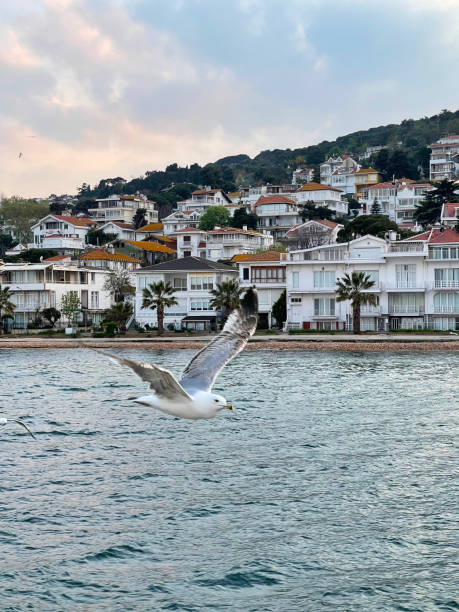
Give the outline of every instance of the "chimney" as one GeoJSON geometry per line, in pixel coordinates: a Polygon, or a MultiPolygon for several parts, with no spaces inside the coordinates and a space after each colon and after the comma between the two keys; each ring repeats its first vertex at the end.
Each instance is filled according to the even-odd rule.
{"type": "Polygon", "coordinates": [[[243,231],[247,231],[248,229],[247,225],[243,225],[243,231]]]}

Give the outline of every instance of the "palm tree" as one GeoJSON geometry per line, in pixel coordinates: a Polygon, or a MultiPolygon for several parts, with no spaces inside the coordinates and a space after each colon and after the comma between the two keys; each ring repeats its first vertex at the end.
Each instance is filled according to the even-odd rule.
{"type": "Polygon", "coordinates": [[[4,288],[0,287],[0,320],[5,317],[13,317],[16,306],[11,300],[12,295],[8,287],[4,288]]]}
{"type": "Polygon", "coordinates": [[[353,331],[356,335],[360,333],[360,310],[362,304],[377,306],[377,296],[373,293],[368,293],[364,292],[374,287],[375,282],[370,280],[370,276],[362,272],[353,271],[351,277],[347,272],[342,278],[337,281],[337,302],[350,300],[353,312],[353,331]]]}
{"type": "Polygon", "coordinates": [[[166,307],[171,307],[178,304],[177,299],[173,296],[174,290],[169,282],[160,281],[149,284],[149,287],[143,289],[143,294],[142,309],[149,308],[153,310],[157,309],[158,335],[162,334],[164,330],[163,322],[164,320],[164,311],[166,307]]]}
{"type": "Polygon", "coordinates": [[[122,301],[116,303],[107,311],[106,316],[106,321],[110,321],[118,323],[118,325],[120,332],[126,332],[126,323],[128,319],[132,316],[133,312],[133,305],[129,302],[120,302],[122,301]]]}
{"type": "Polygon", "coordinates": [[[230,312],[238,307],[240,303],[240,295],[244,290],[240,287],[238,282],[234,280],[227,280],[217,284],[216,289],[211,290],[210,293],[214,296],[210,303],[210,306],[215,309],[222,309],[226,318],[229,316],[230,312]]]}

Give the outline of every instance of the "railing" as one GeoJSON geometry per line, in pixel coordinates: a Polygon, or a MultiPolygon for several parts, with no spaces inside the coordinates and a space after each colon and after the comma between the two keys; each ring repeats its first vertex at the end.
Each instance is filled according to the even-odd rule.
{"type": "Polygon", "coordinates": [[[434,309],[434,313],[437,314],[459,314],[459,305],[457,306],[435,306],[434,309]]]}
{"type": "Polygon", "coordinates": [[[390,291],[394,291],[406,289],[418,290],[425,290],[425,285],[419,285],[415,283],[417,282],[410,282],[408,281],[404,282],[400,281],[393,284],[388,284],[386,288],[386,290],[390,291]]]}
{"type": "Polygon", "coordinates": [[[381,312],[381,307],[379,306],[373,306],[375,307],[369,306],[365,306],[360,309],[361,315],[372,314],[380,314],[381,312]]]}
{"type": "Polygon", "coordinates": [[[412,306],[405,306],[401,305],[403,306],[389,306],[389,313],[392,314],[402,314],[419,315],[423,315],[424,313],[424,308],[412,306]]]}
{"type": "Polygon", "coordinates": [[[432,283],[428,284],[431,289],[459,289],[459,280],[437,280],[432,283]]]}
{"type": "Polygon", "coordinates": [[[260,284],[275,283],[279,284],[287,282],[285,277],[282,278],[252,278],[251,281],[253,283],[260,284]]]}
{"type": "Polygon", "coordinates": [[[402,253],[423,252],[427,252],[424,243],[414,243],[410,244],[407,243],[403,244],[391,244],[389,247],[389,253],[402,253]]]}

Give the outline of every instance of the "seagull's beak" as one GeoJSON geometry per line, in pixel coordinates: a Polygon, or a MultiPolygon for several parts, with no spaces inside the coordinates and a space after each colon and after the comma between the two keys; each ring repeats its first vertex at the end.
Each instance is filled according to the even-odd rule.
{"type": "Polygon", "coordinates": [[[229,410],[233,410],[233,409],[232,405],[228,404],[226,405],[225,405],[222,407],[229,410]]]}

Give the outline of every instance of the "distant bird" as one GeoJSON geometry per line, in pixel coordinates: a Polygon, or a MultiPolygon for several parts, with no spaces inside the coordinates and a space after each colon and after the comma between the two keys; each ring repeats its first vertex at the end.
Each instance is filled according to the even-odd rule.
{"type": "Polygon", "coordinates": [[[23,155],[23,154],[21,151],[18,156],[19,160],[23,155]]]}
{"type": "Polygon", "coordinates": [[[0,417],[0,427],[7,425],[7,423],[12,422],[16,423],[25,428],[28,433],[35,439],[36,439],[35,435],[32,432],[22,421],[17,420],[13,419],[9,419],[2,417],[0,417]]]}
{"type": "Polygon", "coordinates": [[[179,382],[167,369],[148,363],[142,363],[113,355],[104,351],[96,350],[121,364],[129,367],[143,380],[149,383],[154,394],[131,399],[140,404],[152,407],[171,415],[187,419],[208,419],[214,417],[223,409],[233,409],[225,398],[210,391],[215,380],[221,369],[246,346],[249,338],[256,330],[258,315],[258,298],[255,289],[249,288],[242,299],[239,307],[230,314],[222,331],[194,356],[185,369],[179,382]]]}

